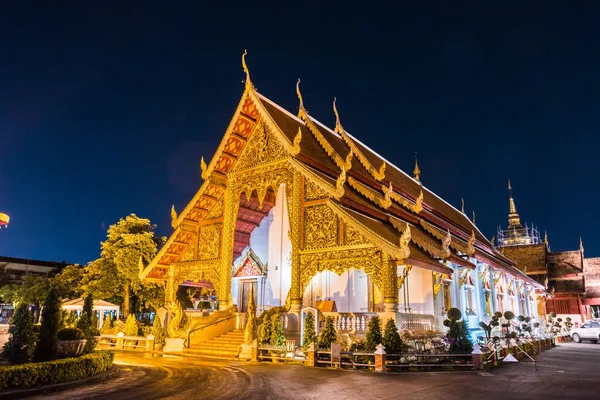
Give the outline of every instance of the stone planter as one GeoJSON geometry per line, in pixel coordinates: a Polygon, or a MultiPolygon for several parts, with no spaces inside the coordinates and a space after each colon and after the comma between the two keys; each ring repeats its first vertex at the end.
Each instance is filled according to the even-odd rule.
{"type": "Polygon", "coordinates": [[[64,358],[71,357],[75,357],[80,355],[83,351],[87,342],[86,338],[81,340],[58,341],[58,352],[59,356],[64,358]]]}

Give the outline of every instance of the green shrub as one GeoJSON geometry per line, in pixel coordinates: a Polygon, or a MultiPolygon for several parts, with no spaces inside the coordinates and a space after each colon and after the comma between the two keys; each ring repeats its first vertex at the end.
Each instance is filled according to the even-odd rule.
{"type": "Polygon", "coordinates": [[[378,316],[373,316],[368,323],[368,327],[366,335],[366,347],[369,352],[375,351],[377,345],[381,344],[383,340],[381,331],[381,327],[380,320],[378,316]]]}
{"type": "Polygon", "coordinates": [[[285,346],[285,336],[283,328],[281,321],[281,317],[279,313],[275,313],[271,318],[271,323],[272,327],[270,344],[273,346],[285,346]]]}
{"type": "Polygon", "coordinates": [[[304,323],[303,342],[302,347],[307,348],[311,343],[316,342],[315,325],[314,315],[312,312],[308,312],[305,316],[304,323]]]}
{"type": "Polygon", "coordinates": [[[260,340],[260,344],[265,345],[270,345],[271,338],[272,326],[271,319],[269,315],[265,315],[262,319],[261,330],[260,340]]]}
{"type": "Polygon", "coordinates": [[[325,322],[325,327],[319,332],[318,341],[318,348],[323,349],[327,349],[331,348],[332,343],[336,342],[337,337],[333,319],[332,317],[326,317],[325,322]]]}
{"type": "Polygon", "coordinates": [[[165,341],[165,334],[163,325],[161,320],[157,313],[154,319],[152,330],[152,335],[154,336],[154,340],[156,345],[164,345],[165,341]]]}
{"type": "Polygon", "coordinates": [[[58,340],[62,341],[81,340],[86,339],[85,334],[81,329],[77,328],[64,328],[59,331],[57,335],[58,340]]]}
{"type": "Polygon", "coordinates": [[[138,329],[138,324],[133,314],[129,314],[127,318],[123,332],[126,336],[137,336],[139,328],[138,329]]]}
{"type": "Polygon", "coordinates": [[[29,310],[27,304],[22,302],[17,307],[14,314],[11,319],[9,330],[9,340],[4,346],[2,355],[8,359],[13,364],[18,364],[27,363],[31,361],[35,347],[36,335],[33,331],[33,315],[29,310]]]}
{"type": "Polygon", "coordinates": [[[403,345],[402,341],[399,334],[398,329],[394,320],[390,318],[386,323],[383,336],[382,343],[385,349],[386,353],[395,354],[400,353],[402,349],[403,345]]]}
{"type": "Polygon", "coordinates": [[[4,367],[0,367],[0,390],[10,389],[27,388],[37,386],[55,384],[77,380],[93,376],[111,369],[113,361],[113,354],[106,351],[100,351],[76,358],[69,358],[47,362],[33,363],[4,367]]]}
{"type": "Polygon", "coordinates": [[[75,312],[68,310],[62,310],[61,315],[61,328],[72,328],[76,327],[77,321],[77,316],[75,312]]]}
{"type": "Polygon", "coordinates": [[[448,319],[444,320],[443,324],[449,328],[448,332],[446,336],[450,344],[449,352],[456,354],[465,354],[473,352],[473,346],[468,336],[469,332],[465,319],[461,320],[462,314],[459,309],[451,308],[448,312],[448,319]]]}
{"type": "Polygon", "coordinates": [[[35,361],[50,361],[58,358],[58,340],[57,335],[60,328],[61,316],[61,300],[56,289],[52,288],[48,293],[45,300],[42,315],[42,322],[34,355],[35,361]]]}
{"type": "Polygon", "coordinates": [[[107,318],[106,318],[102,327],[100,331],[103,334],[110,334],[113,327],[112,316],[111,314],[108,314],[107,318]]]}

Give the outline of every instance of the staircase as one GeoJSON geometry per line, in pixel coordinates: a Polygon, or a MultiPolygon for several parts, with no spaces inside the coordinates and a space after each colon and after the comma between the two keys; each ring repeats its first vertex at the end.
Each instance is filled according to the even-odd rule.
{"type": "Polygon", "coordinates": [[[237,358],[240,351],[240,347],[244,342],[244,330],[234,330],[222,335],[199,343],[183,350],[185,354],[201,357],[214,358],[237,358]]]}

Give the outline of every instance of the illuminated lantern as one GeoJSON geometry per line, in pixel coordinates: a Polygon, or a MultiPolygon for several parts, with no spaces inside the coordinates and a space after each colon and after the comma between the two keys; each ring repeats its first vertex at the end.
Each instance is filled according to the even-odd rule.
{"type": "Polygon", "coordinates": [[[3,213],[0,213],[0,230],[1,228],[5,228],[7,227],[10,220],[10,218],[7,214],[3,213]]]}

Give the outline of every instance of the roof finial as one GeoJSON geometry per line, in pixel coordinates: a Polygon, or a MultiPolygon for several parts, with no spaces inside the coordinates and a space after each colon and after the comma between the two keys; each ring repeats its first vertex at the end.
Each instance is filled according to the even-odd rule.
{"type": "Polygon", "coordinates": [[[246,63],[245,58],[245,57],[247,54],[247,49],[245,49],[243,54],[242,57],[242,65],[243,69],[246,74],[246,79],[245,83],[247,88],[250,87],[252,87],[252,83],[251,83],[249,70],[246,63]]]}
{"type": "Polygon", "coordinates": [[[464,215],[465,211],[465,207],[464,198],[461,198],[461,211],[464,215]]]}
{"type": "Polygon", "coordinates": [[[475,225],[476,218],[475,211],[473,211],[473,215],[472,220],[473,224],[475,225]]]}
{"type": "Polygon", "coordinates": [[[420,181],[420,176],[421,172],[418,165],[417,153],[415,150],[415,166],[413,172],[414,177],[419,183],[420,181]]]}
{"type": "Polygon", "coordinates": [[[296,85],[296,89],[297,95],[299,99],[299,111],[303,111],[304,109],[303,100],[302,95],[300,91],[300,86],[299,86],[301,81],[299,77],[296,85]]]}
{"type": "Polygon", "coordinates": [[[582,241],[582,237],[580,235],[580,251],[583,255],[584,249],[582,241]]]}
{"type": "Polygon", "coordinates": [[[545,231],[544,234],[544,242],[547,247],[548,245],[548,238],[547,231],[545,231]]]}
{"type": "Polygon", "coordinates": [[[336,123],[335,132],[339,134],[340,134],[343,132],[343,128],[341,124],[338,111],[336,105],[336,97],[334,97],[333,106],[334,113],[336,117],[336,123]]]}
{"type": "Polygon", "coordinates": [[[174,205],[172,205],[171,213],[172,223],[172,227],[175,229],[177,225],[176,222],[178,217],[174,207],[174,205]]]}
{"type": "Polygon", "coordinates": [[[514,200],[512,194],[512,187],[509,178],[508,182],[509,198],[509,227],[521,227],[520,218],[519,214],[518,214],[514,200]]]}
{"type": "Polygon", "coordinates": [[[490,243],[493,245],[491,246],[495,246],[495,236],[492,236],[490,243]]]}

